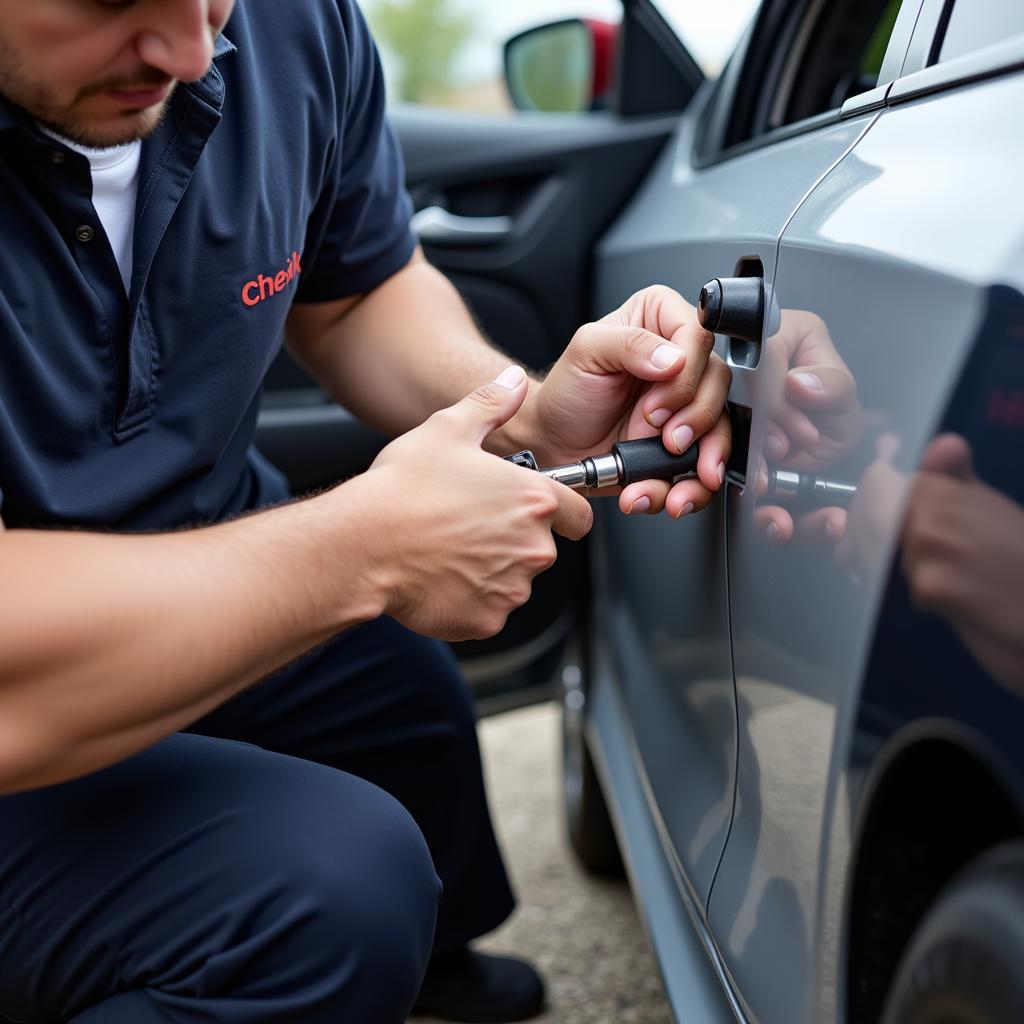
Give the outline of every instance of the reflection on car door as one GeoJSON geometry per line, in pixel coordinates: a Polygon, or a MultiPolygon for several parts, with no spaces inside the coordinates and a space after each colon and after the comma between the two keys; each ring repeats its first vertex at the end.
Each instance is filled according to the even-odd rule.
{"type": "MultiPolygon", "coordinates": [[[[596,540],[598,563],[604,577],[597,589],[607,595],[601,628],[607,631],[654,805],[696,904],[703,913],[732,816],[736,746],[736,711],[729,629],[725,503],[720,501],[698,516],[678,522],[664,518],[624,518],[611,503],[599,506],[596,540]]],[[[777,241],[789,217],[816,181],[854,141],[863,125],[843,122],[827,132],[799,137],[703,168],[692,167],[693,123],[685,119],[677,142],[664,155],[649,184],[599,248],[597,297],[601,308],[614,307],[635,290],[656,281],[672,286],[693,302],[706,279],[756,270],[772,281],[777,241]]],[[[735,367],[733,398],[746,403],[750,369],[735,367]]]]}
{"type": "MultiPolygon", "coordinates": [[[[1006,135],[1024,102],[1024,78],[1018,75],[916,98],[906,79],[892,88],[890,106],[801,205],[782,237],[774,279],[782,326],[748,385],[753,414],[752,452],[760,452],[784,399],[779,371],[794,368],[784,331],[787,317],[813,315],[814,330],[828,333],[855,382],[861,423],[844,438],[813,453],[794,447],[780,463],[857,483],[879,459],[892,464],[894,481],[912,470],[941,416],[975,336],[989,286],[1010,278],[1021,288],[1020,218],[1005,213],[1019,207],[1020,140],[1006,135]],[[979,177],[983,179],[984,201],[976,202],[979,177]],[[1008,161],[1008,145],[1017,149],[1018,159],[1008,161]]],[[[728,552],[739,719],[738,799],[732,829],[709,905],[709,921],[720,951],[753,1020],[813,1021],[842,1017],[834,1002],[815,1006],[815,990],[834,1000],[841,970],[835,963],[818,962],[818,950],[842,948],[832,933],[839,918],[851,839],[843,771],[864,667],[903,509],[896,486],[861,519],[854,559],[838,565],[832,539],[773,545],[757,527],[764,502],[750,487],[728,505],[728,552]]],[[[823,436],[834,432],[834,423],[818,419],[823,436]]]]}

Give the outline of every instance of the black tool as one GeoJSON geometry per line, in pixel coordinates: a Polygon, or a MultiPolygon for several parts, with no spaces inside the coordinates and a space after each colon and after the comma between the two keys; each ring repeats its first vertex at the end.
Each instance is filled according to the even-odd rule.
{"type": "Polygon", "coordinates": [[[761,342],[765,301],[763,280],[759,277],[729,278],[715,278],[705,284],[699,294],[697,312],[699,322],[707,330],[750,342],[761,342]]]}
{"type": "Polygon", "coordinates": [[[527,450],[508,456],[508,460],[526,468],[533,469],[577,491],[608,486],[624,486],[635,481],[649,479],[670,479],[695,476],[699,452],[699,444],[692,445],[680,455],[673,454],[665,448],[660,435],[649,438],[617,442],[609,453],[588,457],[574,463],[543,469],[539,466],[533,453],[527,450]]]}
{"type": "MultiPolygon", "coordinates": [[[[525,468],[537,471],[577,491],[609,486],[622,486],[644,479],[674,479],[695,477],[699,453],[699,441],[678,456],[665,449],[660,434],[653,437],[616,443],[609,453],[585,458],[577,462],[549,468],[541,468],[532,452],[527,450],[508,456],[507,460],[525,468]]],[[[769,473],[768,488],[761,500],[774,502],[791,507],[812,508],[838,506],[847,508],[856,492],[856,485],[809,474],[773,468],[769,473]]],[[[743,478],[730,469],[729,478],[742,485],[743,478]]]]}

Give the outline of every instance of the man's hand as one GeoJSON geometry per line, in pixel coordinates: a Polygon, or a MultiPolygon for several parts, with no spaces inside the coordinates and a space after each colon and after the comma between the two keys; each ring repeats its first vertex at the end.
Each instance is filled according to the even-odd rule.
{"type": "Polygon", "coordinates": [[[667,449],[678,454],[702,437],[697,479],[671,484],[664,481],[644,481],[628,485],[619,495],[619,505],[625,513],[669,511],[675,518],[703,508],[722,485],[731,444],[728,418],[722,415],[731,379],[730,369],[712,351],[715,337],[700,326],[694,308],[676,292],[664,286],[652,286],[633,295],[622,307],[595,323],[582,326],[530,400],[531,445],[545,464],[567,462],[608,450],[615,441],[661,435],[667,449]]]}
{"type": "Polygon", "coordinates": [[[1024,631],[1020,615],[1024,593],[1024,508],[975,477],[968,442],[954,434],[937,436],[927,448],[910,490],[902,542],[902,567],[916,606],[946,619],[978,661],[996,679],[1024,696],[1024,631]]]}
{"type": "Polygon", "coordinates": [[[254,682],[337,633],[388,612],[420,632],[457,640],[494,634],[514,607],[528,599],[532,578],[556,558],[551,529],[575,539],[586,533],[593,519],[589,502],[569,489],[480,450],[481,440],[518,410],[528,386],[521,369],[481,389],[387,447],[368,473],[313,497],[214,526],[151,536],[9,529],[0,531],[0,606],[4,612],[0,659],[0,794],[61,782],[115,763],[197,720],[254,682]],[[148,685],[137,686],[140,670],[148,685]]]}
{"type": "Polygon", "coordinates": [[[480,449],[485,438],[517,413],[527,393],[527,377],[519,367],[510,367],[492,383],[478,388],[455,406],[440,411],[384,449],[366,474],[358,480],[364,505],[379,519],[378,534],[385,542],[381,558],[385,591],[385,611],[416,632],[451,640],[482,638],[499,632],[510,612],[530,598],[532,577],[553,565],[557,554],[551,530],[575,541],[585,535],[592,525],[592,509],[585,498],[537,473],[516,466],[480,449]]]}
{"type": "MultiPolygon", "coordinates": [[[[820,472],[848,454],[859,441],[864,428],[864,413],[858,400],[856,381],[835,347],[824,321],[818,315],[802,310],[782,310],[778,331],[766,341],[763,374],[769,385],[771,410],[764,436],[763,456],[754,492],[761,495],[767,488],[769,464],[796,471],[820,472]]],[[[846,511],[835,507],[817,509],[795,518],[788,509],[772,504],[759,504],[754,514],[758,531],[771,543],[783,544],[796,536],[808,544],[834,544],[846,530],[846,511]]]]}
{"type": "Polygon", "coordinates": [[[924,452],[919,470],[909,478],[891,465],[899,444],[893,435],[882,435],[878,442],[878,458],[863,475],[849,515],[847,531],[837,549],[837,560],[859,576],[876,575],[886,569],[892,526],[906,500],[900,544],[901,567],[915,605],[946,620],[986,671],[1008,687],[1024,696],[1024,633],[1021,629],[1020,612],[1024,572],[1024,508],[975,477],[969,445],[960,435],[946,434],[935,437],[924,452]]]}

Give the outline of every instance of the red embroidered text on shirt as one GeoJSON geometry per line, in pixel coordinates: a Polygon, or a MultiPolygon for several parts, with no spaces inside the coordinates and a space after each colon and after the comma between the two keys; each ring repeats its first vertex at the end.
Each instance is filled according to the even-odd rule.
{"type": "Polygon", "coordinates": [[[300,254],[293,251],[288,261],[286,269],[277,272],[272,278],[259,273],[257,279],[249,281],[242,288],[241,297],[244,304],[248,307],[253,307],[268,298],[280,292],[296,277],[301,274],[300,254]]]}

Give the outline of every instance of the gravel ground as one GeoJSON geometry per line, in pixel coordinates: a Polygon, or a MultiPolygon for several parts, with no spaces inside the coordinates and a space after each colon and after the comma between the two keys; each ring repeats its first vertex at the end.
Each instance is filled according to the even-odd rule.
{"type": "MultiPolygon", "coordinates": [[[[560,796],[559,711],[549,704],[499,715],[481,722],[480,731],[492,811],[520,902],[517,911],[503,927],[480,942],[479,948],[529,957],[540,969],[548,982],[549,1010],[536,1022],[546,1024],[673,1024],[661,983],[626,884],[594,879],[586,875],[572,858],[565,839],[560,796]]],[[[416,1024],[434,1024],[430,1018],[415,1018],[416,1024]]]]}

